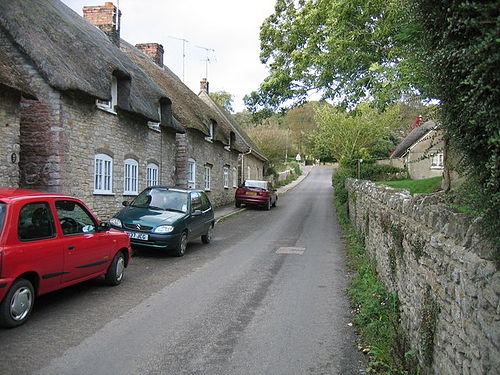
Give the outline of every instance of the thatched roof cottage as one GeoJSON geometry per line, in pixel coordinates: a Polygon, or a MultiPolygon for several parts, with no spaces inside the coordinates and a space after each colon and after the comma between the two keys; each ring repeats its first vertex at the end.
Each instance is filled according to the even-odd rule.
{"type": "Polygon", "coordinates": [[[209,95],[209,82],[204,78],[200,83],[200,91],[198,95],[203,101],[223,118],[226,123],[228,123],[236,135],[237,142],[239,143],[239,149],[244,151],[239,156],[238,164],[239,174],[238,182],[241,183],[246,179],[263,180],[265,173],[264,168],[268,160],[262,153],[260,153],[257,147],[251,139],[241,127],[234,117],[224,108],[215,102],[209,95]]]}
{"type": "MultiPolygon", "coordinates": [[[[186,131],[172,115],[172,101],[167,93],[126,54],[118,47],[119,39],[110,40],[108,30],[95,27],[58,0],[6,1],[0,2],[0,43],[11,65],[19,69],[37,99],[23,98],[20,116],[20,186],[47,191],[69,193],[81,197],[104,217],[110,217],[124,198],[135,195],[143,188],[152,183],[172,184],[176,183],[175,168],[175,135],[186,131]]],[[[109,11],[112,25],[116,25],[119,13],[110,2],[101,7],[109,11]]]]}

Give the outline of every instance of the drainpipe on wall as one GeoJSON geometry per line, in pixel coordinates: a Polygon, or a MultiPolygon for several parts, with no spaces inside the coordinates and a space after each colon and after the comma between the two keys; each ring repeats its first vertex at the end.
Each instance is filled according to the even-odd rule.
{"type": "Polygon", "coordinates": [[[244,180],[244,156],[252,153],[252,149],[250,148],[249,147],[249,151],[245,153],[241,154],[241,179],[240,184],[243,184],[244,180]]]}

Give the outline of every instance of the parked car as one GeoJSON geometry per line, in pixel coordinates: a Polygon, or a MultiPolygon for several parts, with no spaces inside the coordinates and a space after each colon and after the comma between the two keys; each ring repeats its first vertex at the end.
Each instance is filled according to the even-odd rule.
{"type": "Polygon", "coordinates": [[[204,191],[183,189],[171,187],[157,186],[145,189],[131,202],[123,202],[124,208],[110,220],[111,227],[125,231],[130,237],[132,245],[136,245],[169,250],[173,250],[173,254],[180,257],[185,254],[188,241],[200,237],[203,243],[207,244],[211,242],[215,223],[213,208],[208,197],[204,191]]]}
{"type": "Polygon", "coordinates": [[[50,194],[21,189],[0,188],[0,326],[13,327],[23,324],[28,318],[33,308],[35,297],[70,285],[103,275],[108,285],[120,285],[131,256],[130,239],[122,232],[110,229],[109,224],[100,222],[81,200],[67,195],[50,194]]]}
{"type": "Polygon", "coordinates": [[[267,210],[271,210],[271,206],[275,207],[277,204],[278,198],[276,189],[272,188],[270,182],[258,180],[247,180],[235,191],[235,206],[239,208],[243,204],[250,206],[256,206],[263,207],[267,210]]]}

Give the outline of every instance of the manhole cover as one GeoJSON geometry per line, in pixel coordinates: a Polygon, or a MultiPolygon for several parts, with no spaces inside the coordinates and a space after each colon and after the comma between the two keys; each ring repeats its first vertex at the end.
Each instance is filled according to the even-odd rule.
{"type": "Polygon", "coordinates": [[[277,249],[276,253],[279,254],[288,254],[303,255],[305,248],[301,247],[281,247],[277,249]]]}

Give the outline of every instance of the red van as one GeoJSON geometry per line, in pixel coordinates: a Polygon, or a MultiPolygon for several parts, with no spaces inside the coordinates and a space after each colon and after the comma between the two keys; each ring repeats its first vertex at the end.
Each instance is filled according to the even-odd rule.
{"type": "Polygon", "coordinates": [[[74,197],[64,195],[43,193],[24,189],[0,188],[0,327],[14,327],[23,324],[28,318],[33,308],[35,297],[73,284],[104,275],[107,285],[119,285],[124,277],[124,270],[127,266],[131,257],[130,239],[125,233],[110,228],[109,224],[100,222],[82,201],[74,197]]]}

